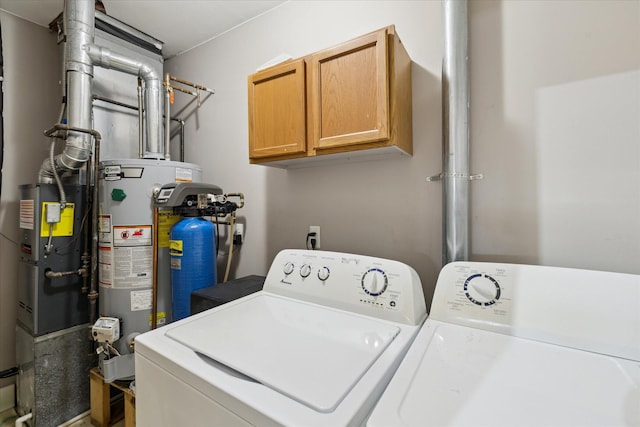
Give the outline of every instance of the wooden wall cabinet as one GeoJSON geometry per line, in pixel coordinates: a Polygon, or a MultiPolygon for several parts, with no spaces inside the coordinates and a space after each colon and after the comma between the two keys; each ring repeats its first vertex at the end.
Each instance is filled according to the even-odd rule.
{"type": "Polygon", "coordinates": [[[282,167],[306,165],[336,158],[386,154],[392,152],[412,155],[411,61],[392,25],[374,32],[296,60],[288,61],[258,72],[248,77],[249,107],[249,152],[250,162],[282,167]]]}

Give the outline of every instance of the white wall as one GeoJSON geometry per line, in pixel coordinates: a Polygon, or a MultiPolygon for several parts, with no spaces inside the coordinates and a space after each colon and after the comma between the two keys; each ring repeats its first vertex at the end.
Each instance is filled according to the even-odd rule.
{"type": "MultiPolygon", "coordinates": [[[[17,296],[17,267],[19,256],[18,242],[20,238],[18,220],[19,185],[35,183],[41,163],[48,156],[49,141],[42,133],[56,122],[59,109],[61,92],[58,85],[59,67],[55,33],[0,11],[4,70],[3,90],[4,94],[3,119],[4,123],[4,163],[2,169],[2,185],[0,207],[0,370],[15,366],[15,335],[17,296]]],[[[14,380],[13,379],[0,380],[0,387],[14,380]]]]}
{"type": "Polygon", "coordinates": [[[478,260],[493,260],[640,273],[640,1],[471,1],[470,6],[471,121],[472,173],[484,173],[485,180],[472,183],[472,257],[478,260]]]}
{"type": "Polygon", "coordinates": [[[358,2],[290,1],[204,45],[168,61],[165,66],[173,75],[214,88],[216,93],[197,110],[188,107],[186,111],[195,112],[187,121],[186,161],[203,165],[205,180],[219,185],[226,191],[240,191],[246,195],[246,206],[239,213],[246,224],[246,240],[239,253],[236,277],[252,274],[265,274],[275,254],[283,248],[304,248],[309,225],[321,225],[322,249],[364,254],[400,260],[414,267],[421,277],[429,302],[441,259],[441,185],[426,183],[425,178],[441,171],[441,84],[440,77],[442,50],[441,3],[434,1],[390,1],[358,2]],[[413,62],[413,157],[287,170],[248,164],[247,77],[261,65],[284,52],[296,58],[345,41],[393,23],[413,62]]]}

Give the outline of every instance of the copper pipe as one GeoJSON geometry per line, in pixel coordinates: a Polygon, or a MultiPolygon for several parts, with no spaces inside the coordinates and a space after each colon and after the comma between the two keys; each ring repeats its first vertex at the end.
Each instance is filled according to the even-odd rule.
{"type": "Polygon", "coordinates": [[[169,84],[168,86],[172,88],[173,89],[189,94],[193,96],[197,96],[197,93],[180,87],[178,86],[169,84]]]}
{"type": "Polygon", "coordinates": [[[201,85],[190,82],[176,77],[168,73],[170,80],[189,86],[193,87],[199,90],[203,90],[211,93],[215,93],[215,91],[214,90],[201,85]]]}

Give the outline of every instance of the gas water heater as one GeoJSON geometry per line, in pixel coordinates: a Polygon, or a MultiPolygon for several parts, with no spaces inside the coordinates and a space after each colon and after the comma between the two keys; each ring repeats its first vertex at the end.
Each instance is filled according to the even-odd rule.
{"type": "Polygon", "coordinates": [[[99,192],[100,196],[98,238],[99,315],[119,319],[121,339],[111,344],[120,358],[101,358],[100,368],[106,380],[133,377],[133,341],[136,335],[150,330],[152,325],[152,289],[154,277],[154,265],[157,272],[157,307],[156,322],[159,327],[171,321],[171,286],[170,282],[169,233],[170,227],[181,219],[170,210],[158,211],[157,231],[154,227],[154,197],[163,185],[170,183],[201,181],[202,170],[198,165],[180,162],[143,159],[122,159],[101,162],[99,179],[99,192]]]}

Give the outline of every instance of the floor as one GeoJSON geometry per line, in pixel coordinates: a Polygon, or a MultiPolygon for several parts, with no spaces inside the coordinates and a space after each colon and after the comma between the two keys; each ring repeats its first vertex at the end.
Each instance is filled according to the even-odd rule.
{"type": "Polygon", "coordinates": [[[15,425],[15,421],[18,417],[13,409],[9,409],[0,413],[0,427],[12,427],[15,425]]]}

